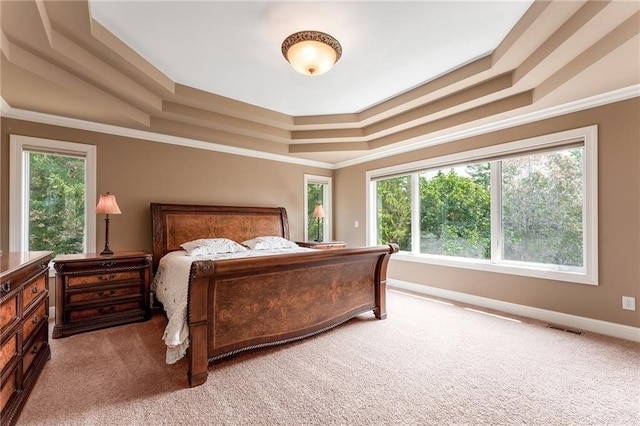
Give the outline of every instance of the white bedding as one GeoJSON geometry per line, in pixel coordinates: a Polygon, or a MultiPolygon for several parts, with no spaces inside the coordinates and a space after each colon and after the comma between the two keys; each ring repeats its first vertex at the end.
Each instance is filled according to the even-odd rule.
{"type": "Polygon", "coordinates": [[[211,259],[215,260],[295,253],[313,251],[313,249],[298,247],[295,248],[264,250],[248,250],[243,252],[225,253],[213,255],[187,256],[184,250],[170,252],[161,259],[151,287],[157,298],[163,305],[168,319],[168,323],[164,331],[163,339],[167,347],[166,356],[166,364],[173,364],[184,356],[189,345],[189,332],[187,319],[188,280],[192,261],[211,259]]]}

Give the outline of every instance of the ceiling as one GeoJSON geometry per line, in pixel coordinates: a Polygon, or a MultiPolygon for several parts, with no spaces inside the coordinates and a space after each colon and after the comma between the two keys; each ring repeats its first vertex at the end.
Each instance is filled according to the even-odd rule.
{"type": "Polygon", "coordinates": [[[2,115],[241,154],[336,168],[497,128],[640,95],[640,1],[483,1],[339,2],[97,1],[23,1],[1,1],[2,49],[1,75],[2,115]],[[286,36],[299,30],[319,30],[335,36],[343,46],[343,56],[330,72],[309,78],[295,72],[281,55],[280,45],[286,36]]]}
{"type": "Polygon", "coordinates": [[[293,116],[339,114],[359,112],[493,51],[526,11],[532,1],[482,2],[372,2],[328,2],[226,1],[100,1],[90,0],[91,16],[174,81],[179,83],[293,116]],[[280,50],[283,40],[291,34],[303,30],[316,30],[331,34],[340,42],[344,53],[332,72],[316,77],[300,75],[290,67],[280,50]]]}

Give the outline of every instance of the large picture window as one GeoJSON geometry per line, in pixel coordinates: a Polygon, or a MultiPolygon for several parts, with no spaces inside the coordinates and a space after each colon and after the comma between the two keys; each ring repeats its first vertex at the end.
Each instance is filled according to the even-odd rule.
{"type": "Polygon", "coordinates": [[[561,133],[375,171],[369,172],[369,243],[381,244],[395,241],[400,247],[399,259],[465,267],[597,285],[597,127],[593,126],[561,133]]]}

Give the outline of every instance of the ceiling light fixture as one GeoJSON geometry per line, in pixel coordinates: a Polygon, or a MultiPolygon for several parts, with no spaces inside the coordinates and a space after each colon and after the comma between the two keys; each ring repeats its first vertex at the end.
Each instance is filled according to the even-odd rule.
{"type": "Polygon", "coordinates": [[[301,31],[288,36],[282,43],[281,50],[283,55],[296,71],[306,75],[320,75],[330,70],[335,63],[339,60],[342,54],[342,48],[339,42],[332,36],[322,32],[314,31],[301,31]]]}

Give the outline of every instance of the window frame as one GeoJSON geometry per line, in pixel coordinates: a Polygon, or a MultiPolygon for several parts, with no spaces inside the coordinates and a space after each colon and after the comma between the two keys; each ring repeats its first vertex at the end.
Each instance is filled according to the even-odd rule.
{"type": "MultiPolygon", "coordinates": [[[[501,260],[498,254],[501,249],[499,240],[501,231],[499,193],[499,175],[492,170],[492,205],[491,209],[492,242],[492,258],[488,260],[424,254],[419,253],[419,239],[413,237],[416,226],[412,219],[412,252],[402,251],[394,255],[395,259],[413,262],[462,268],[592,285],[598,285],[598,161],[597,157],[598,129],[597,125],[593,125],[492,146],[369,171],[366,174],[366,206],[367,223],[366,240],[368,245],[374,244],[377,238],[376,191],[376,180],[402,175],[417,174],[426,169],[441,168],[474,162],[495,160],[499,156],[515,155],[548,148],[559,148],[580,142],[584,146],[583,167],[584,184],[583,217],[583,247],[584,267],[582,272],[558,270],[549,266],[501,260]]],[[[414,196],[419,192],[414,192],[412,198],[412,207],[413,219],[419,217],[419,197],[414,196]]]]}
{"type": "Polygon", "coordinates": [[[324,186],[323,195],[323,209],[325,216],[323,219],[323,233],[322,235],[323,241],[330,241],[332,234],[332,178],[327,176],[304,174],[304,201],[303,205],[304,237],[304,241],[311,241],[310,237],[308,234],[309,225],[308,214],[308,184],[319,184],[324,186]]]}
{"type": "Polygon", "coordinates": [[[28,226],[29,220],[27,216],[29,208],[28,203],[28,185],[25,185],[28,169],[26,152],[39,152],[82,157],[85,159],[85,223],[83,247],[83,253],[95,251],[96,243],[96,220],[95,207],[96,191],[97,147],[92,145],[11,134],[10,139],[10,179],[9,198],[10,202],[9,217],[10,226],[9,235],[9,251],[28,251],[28,226]]]}

